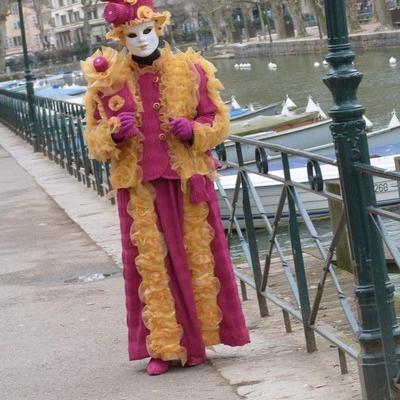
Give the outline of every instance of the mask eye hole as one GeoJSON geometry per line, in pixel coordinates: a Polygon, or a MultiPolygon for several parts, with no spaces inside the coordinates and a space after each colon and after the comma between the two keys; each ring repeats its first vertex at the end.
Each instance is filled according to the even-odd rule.
{"type": "Polygon", "coordinates": [[[129,38],[133,38],[132,39],[137,37],[137,34],[135,33],[129,33],[128,36],[129,38]]]}
{"type": "Polygon", "coordinates": [[[146,28],[143,32],[144,34],[148,34],[153,30],[151,29],[153,28],[150,27],[146,28]]]}

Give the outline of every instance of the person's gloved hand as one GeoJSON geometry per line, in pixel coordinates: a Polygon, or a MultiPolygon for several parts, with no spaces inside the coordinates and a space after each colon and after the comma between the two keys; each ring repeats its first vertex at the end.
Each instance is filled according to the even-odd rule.
{"type": "Polygon", "coordinates": [[[120,123],[120,127],[119,132],[112,134],[114,142],[120,142],[125,139],[129,139],[135,137],[139,131],[135,125],[136,120],[135,119],[135,114],[132,112],[121,112],[118,116],[120,123]]]}
{"type": "Polygon", "coordinates": [[[171,131],[171,133],[179,138],[180,140],[185,141],[191,141],[193,138],[193,127],[192,122],[187,119],[183,117],[178,117],[180,118],[170,118],[169,120],[171,131]]]}

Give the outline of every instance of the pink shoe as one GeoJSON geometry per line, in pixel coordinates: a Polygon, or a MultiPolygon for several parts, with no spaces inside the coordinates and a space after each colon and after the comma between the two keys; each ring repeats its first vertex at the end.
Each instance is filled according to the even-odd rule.
{"type": "Polygon", "coordinates": [[[204,358],[189,358],[184,366],[187,367],[193,367],[201,364],[205,362],[207,360],[204,358]]]}
{"type": "Polygon", "coordinates": [[[170,366],[170,362],[169,361],[165,361],[158,359],[154,359],[152,358],[149,362],[147,366],[147,371],[148,375],[153,376],[160,375],[165,373],[169,370],[170,366]]]}

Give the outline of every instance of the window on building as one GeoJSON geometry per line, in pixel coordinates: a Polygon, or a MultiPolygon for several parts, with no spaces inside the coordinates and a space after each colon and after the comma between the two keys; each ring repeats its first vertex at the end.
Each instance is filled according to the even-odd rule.
{"type": "Polygon", "coordinates": [[[11,48],[14,47],[12,38],[10,37],[8,38],[7,39],[7,48],[11,48]]]}
{"type": "Polygon", "coordinates": [[[20,30],[20,21],[15,21],[14,20],[13,25],[14,30],[20,30]]]}
{"type": "Polygon", "coordinates": [[[75,11],[74,14],[75,21],[78,22],[81,20],[80,13],[79,11],[75,11]]]}
{"type": "Polygon", "coordinates": [[[22,46],[22,40],[21,36],[17,36],[12,38],[13,43],[13,47],[17,47],[22,46]]]}
{"type": "Polygon", "coordinates": [[[66,15],[62,15],[61,18],[61,25],[67,25],[67,17],[66,15]]]}
{"type": "Polygon", "coordinates": [[[70,23],[73,23],[75,21],[74,14],[72,10],[69,10],[68,13],[68,18],[70,23]]]}
{"type": "Polygon", "coordinates": [[[90,19],[98,19],[98,12],[96,8],[95,10],[90,13],[90,19]]]}
{"type": "Polygon", "coordinates": [[[59,6],[62,7],[65,5],[65,1],[63,0],[59,0],[59,6]]]}

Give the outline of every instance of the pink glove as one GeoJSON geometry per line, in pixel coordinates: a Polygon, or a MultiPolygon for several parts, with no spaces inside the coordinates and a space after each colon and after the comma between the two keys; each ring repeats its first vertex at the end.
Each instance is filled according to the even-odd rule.
{"type": "Polygon", "coordinates": [[[192,122],[187,119],[183,117],[178,117],[180,118],[170,118],[169,120],[171,131],[171,133],[179,138],[180,140],[185,141],[191,141],[193,138],[193,126],[192,122]]]}
{"type": "Polygon", "coordinates": [[[131,112],[123,112],[118,115],[120,122],[120,128],[119,132],[112,135],[113,139],[116,143],[122,142],[123,140],[132,138],[136,136],[139,131],[135,125],[135,114],[131,112]]]}

